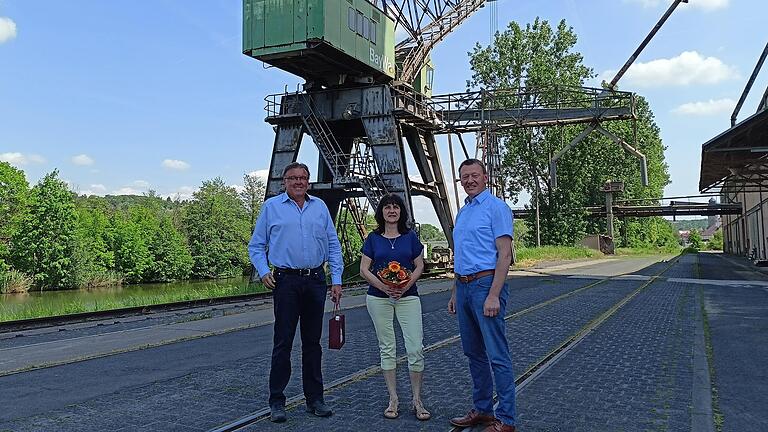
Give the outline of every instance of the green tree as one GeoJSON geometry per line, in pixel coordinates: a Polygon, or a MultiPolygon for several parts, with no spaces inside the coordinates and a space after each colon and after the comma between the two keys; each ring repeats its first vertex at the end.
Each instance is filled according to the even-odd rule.
{"type": "Polygon", "coordinates": [[[220,177],[209,181],[204,181],[200,189],[193,194],[193,199],[185,208],[183,223],[194,264],[192,270],[193,277],[206,278],[228,277],[240,275],[251,268],[247,252],[247,246],[251,233],[250,221],[246,210],[235,189],[226,185],[220,177]]]}
{"type": "Polygon", "coordinates": [[[693,229],[692,231],[691,229],[688,239],[688,241],[691,247],[697,250],[701,250],[702,249],[702,245],[703,243],[701,235],[699,231],[695,229],[693,229]]]}
{"type": "Polygon", "coordinates": [[[11,239],[18,228],[21,219],[26,209],[26,204],[29,191],[29,185],[23,172],[15,168],[8,163],[0,161],[0,273],[0,278],[8,269],[9,252],[11,239]]]}
{"type": "Polygon", "coordinates": [[[514,239],[516,248],[520,248],[525,247],[529,245],[536,245],[534,238],[533,243],[529,243],[531,235],[535,235],[535,233],[531,234],[531,229],[530,228],[526,220],[518,219],[514,219],[514,239]]]}
{"type": "MultiPolygon", "coordinates": [[[[506,194],[515,202],[523,191],[534,197],[532,204],[540,207],[541,241],[545,244],[574,244],[586,233],[605,231],[605,221],[588,221],[582,207],[603,205],[605,198],[601,190],[606,180],[622,180],[626,184],[623,198],[659,197],[669,180],[658,129],[653,120],[653,114],[644,98],[638,97],[636,102],[638,149],[647,156],[650,187],[640,185],[639,165],[636,159],[604,136],[594,133],[569,150],[558,163],[558,188],[552,189],[549,184],[549,162],[552,156],[585,129],[583,125],[513,129],[501,135],[503,164],[502,179],[506,194]]],[[[490,89],[513,90],[507,94],[499,94],[489,102],[487,108],[556,106],[562,97],[594,76],[592,69],[584,65],[582,55],[574,50],[577,40],[575,32],[563,20],[553,29],[548,22],[538,19],[523,28],[513,21],[505,31],[497,34],[492,45],[485,47],[478,45],[469,54],[473,76],[467,83],[467,89],[490,89]]],[[[634,127],[631,122],[609,122],[602,126],[629,143],[633,143],[634,127]]],[[[524,241],[528,244],[535,244],[536,230],[530,230],[524,241]]],[[[584,101],[585,108],[591,102],[584,101]]]]}
{"type": "Polygon", "coordinates": [[[34,277],[35,283],[42,289],[63,289],[76,287],[74,261],[76,220],[74,198],[64,182],[58,178],[58,170],[47,175],[32,189],[29,200],[28,211],[22,218],[18,230],[12,236],[12,262],[17,269],[34,277]]]}
{"type": "Polygon", "coordinates": [[[424,223],[420,225],[420,233],[419,231],[421,241],[446,241],[446,237],[444,232],[437,227],[433,225],[424,223]]]}
{"type": "Polygon", "coordinates": [[[143,281],[154,263],[149,247],[149,238],[144,229],[146,224],[138,223],[129,212],[121,211],[114,214],[111,221],[111,231],[110,236],[112,240],[111,249],[114,254],[115,270],[120,273],[128,283],[137,283],[143,281]]]}
{"type": "Polygon", "coordinates": [[[184,237],[179,230],[174,224],[171,215],[164,214],[159,217],[158,229],[154,232],[150,241],[150,251],[153,256],[153,262],[148,275],[149,280],[156,281],[169,281],[189,278],[193,265],[193,260],[188,248],[184,237]]]}
{"type": "Polygon", "coordinates": [[[723,248],[723,234],[722,229],[717,229],[713,235],[712,238],[709,243],[709,249],[712,250],[722,250],[723,248]]]}
{"type": "Polygon", "coordinates": [[[255,175],[253,174],[245,174],[243,178],[244,186],[243,190],[239,194],[241,200],[242,200],[245,210],[248,215],[249,224],[251,228],[255,227],[255,223],[258,217],[262,203],[263,203],[266,189],[264,181],[255,175]]]}
{"type": "Polygon", "coordinates": [[[103,207],[78,206],[76,210],[75,250],[74,258],[75,264],[75,277],[77,286],[96,286],[118,282],[119,278],[111,272],[115,264],[114,253],[110,247],[111,239],[110,235],[111,229],[108,215],[103,207]]]}

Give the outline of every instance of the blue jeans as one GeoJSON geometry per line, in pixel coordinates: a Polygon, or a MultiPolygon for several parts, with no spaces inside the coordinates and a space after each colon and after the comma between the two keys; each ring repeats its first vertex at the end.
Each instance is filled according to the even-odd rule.
{"type": "Polygon", "coordinates": [[[505,424],[515,425],[515,381],[509,349],[505,334],[505,322],[504,318],[509,289],[506,282],[499,293],[500,309],[499,314],[494,317],[483,316],[483,307],[493,280],[493,274],[466,283],[456,282],[456,307],[463,350],[468,359],[473,382],[473,400],[475,410],[485,414],[493,414],[493,387],[495,379],[498,404],[495,416],[505,424]]]}
{"type": "Polygon", "coordinates": [[[281,274],[278,270],[275,274],[276,286],[273,292],[274,316],[275,314],[273,347],[269,383],[270,396],[269,405],[285,405],[286,398],[284,392],[291,376],[291,352],[297,325],[300,323],[302,355],[302,377],[304,394],[308,404],[323,399],[323,383],[321,365],[322,349],[320,342],[323,326],[324,306],[327,293],[327,289],[324,272],[314,276],[304,276],[281,274]]]}

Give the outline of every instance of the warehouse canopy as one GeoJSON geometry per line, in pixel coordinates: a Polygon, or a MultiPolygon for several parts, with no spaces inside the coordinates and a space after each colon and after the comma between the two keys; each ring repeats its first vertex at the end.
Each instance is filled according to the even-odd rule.
{"type": "Polygon", "coordinates": [[[701,166],[699,188],[701,192],[721,186],[727,182],[762,184],[768,180],[768,125],[768,110],[762,110],[720,134],[702,145],[701,166]]]}

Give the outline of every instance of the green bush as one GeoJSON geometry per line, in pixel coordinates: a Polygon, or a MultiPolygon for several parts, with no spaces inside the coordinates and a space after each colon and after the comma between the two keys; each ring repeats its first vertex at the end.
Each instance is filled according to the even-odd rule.
{"type": "Polygon", "coordinates": [[[11,269],[11,270],[4,272],[0,272],[0,293],[6,294],[25,293],[29,290],[33,283],[32,278],[19,271],[11,269]]]}
{"type": "Polygon", "coordinates": [[[718,229],[713,235],[713,236],[708,245],[708,249],[711,250],[723,250],[723,236],[722,229],[718,229]]]}

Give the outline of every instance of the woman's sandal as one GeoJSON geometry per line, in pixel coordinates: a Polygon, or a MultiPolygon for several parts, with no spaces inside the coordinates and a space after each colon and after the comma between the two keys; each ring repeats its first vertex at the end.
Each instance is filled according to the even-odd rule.
{"type": "Polygon", "coordinates": [[[390,401],[390,402],[387,408],[384,412],[384,417],[388,419],[395,419],[399,416],[398,409],[398,404],[399,403],[390,401]]]}
{"type": "Polygon", "coordinates": [[[421,404],[417,404],[419,405],[414,404],[413,409],[415,416],[419,421],[423,421],[430,420],[431,418],[431,413],[421,404]]]}

